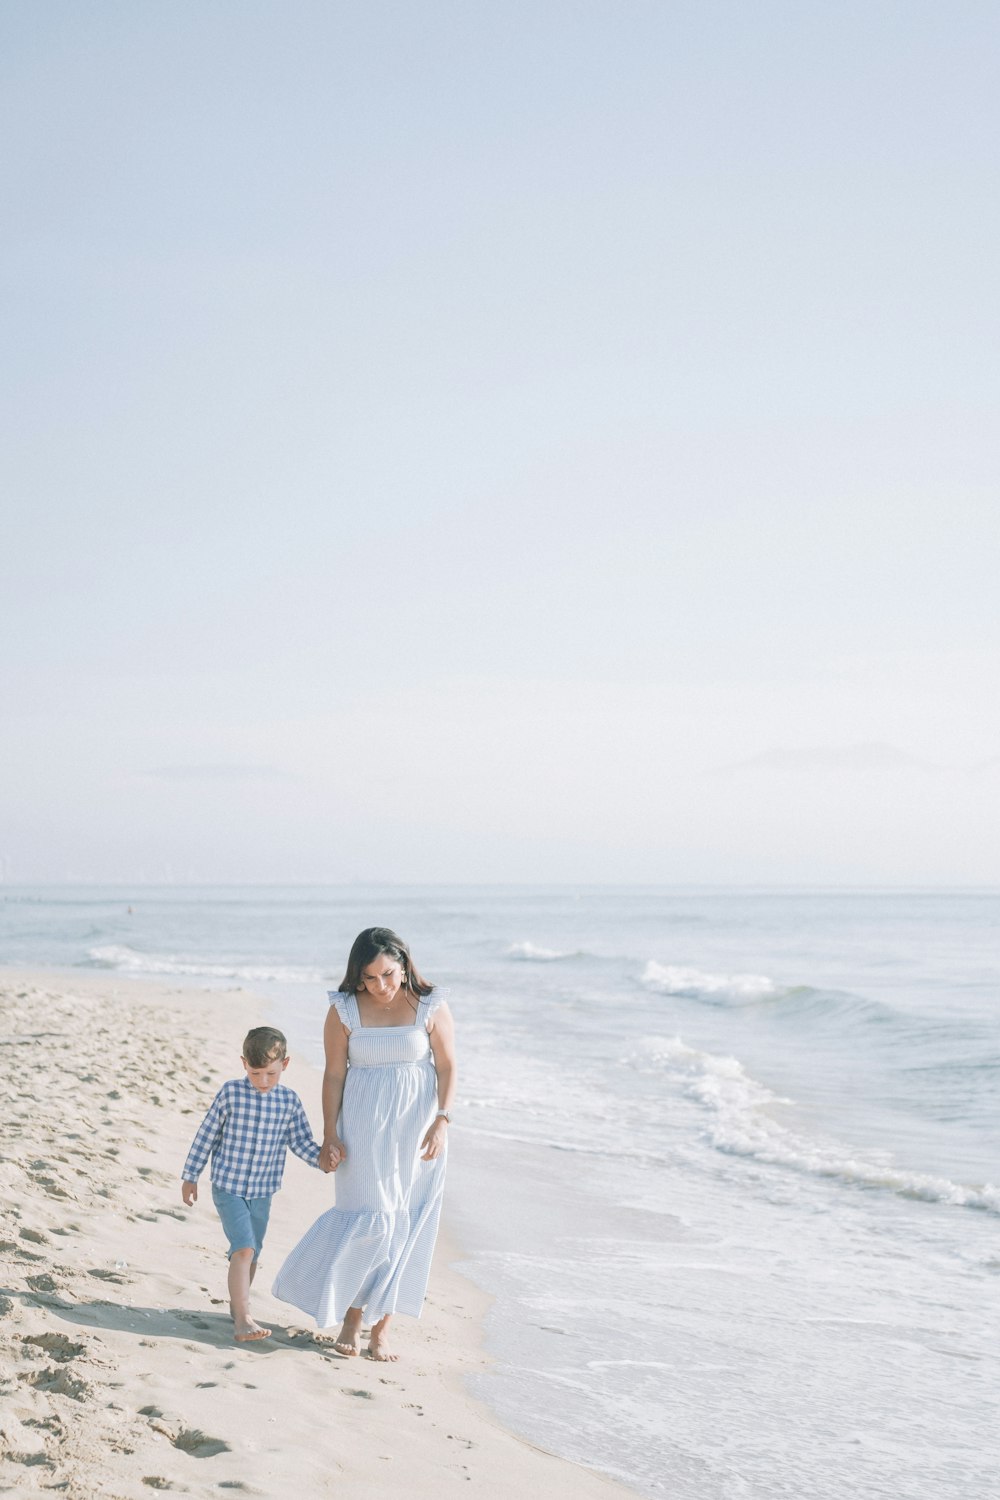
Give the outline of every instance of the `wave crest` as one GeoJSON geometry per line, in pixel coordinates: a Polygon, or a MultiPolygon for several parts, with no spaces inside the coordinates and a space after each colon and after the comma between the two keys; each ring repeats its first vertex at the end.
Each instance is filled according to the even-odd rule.
{"type": "Polygon", "coordinates": [[[749,1002],[774,997],[780,993],[779,987],[769,977],[752,974],[713,974],[689,967],[665,965],[649,960],[641,976],[641,982],[648,988],[663,994],[687,997],[749,1002]]]}
{"type": "Polygon", "coordinates": [[[321,970],[296,966],[210,963],[195,957],[141,952],[127,945],[109,944],[88,948],[86,966],[107,969],[124,974],[139,975],[178,975],[259,982],[270,981],[321,983],[329,979],[321,970]]]}
{"type": "Polygon", "coordinates": [[[736,1058],[702,1052],[689,1046],[679,1037],[650,1039],[627,1061],[644,1071],[665,1071],[688,1095],[713,1113],[707,1136],[715,1149],[822,1178],[837,1179],[854,1186],[888,1191],[899,1196],[1000,1213],[1000,1188],[992,1184],[967,1185],[934,1175],[896,1168],[887,1154],[879,1160],[873,1152],[867,1159],[836,1140],[808,1139],[785,1127],[768,1112],[774,1106],[790,1103],[753,1078],[736,1058]]]}
{"type": "Polygon", "coordinates": [[[506,951],[506,956],[513,959],[531,962],[552,962],[580,956],[578,952],[549,949],[529,942],[513,943],[506,951]]]}

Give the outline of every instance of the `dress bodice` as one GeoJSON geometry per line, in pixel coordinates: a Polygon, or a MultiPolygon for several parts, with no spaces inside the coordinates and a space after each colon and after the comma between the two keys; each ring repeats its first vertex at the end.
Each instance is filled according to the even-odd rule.
{"type": "Polygon", "coordinates": [[[431,1055],[427,1021],[441,1002],[434,997],[419,1000],[416,1021],[406,1026],[367,1027],[362,1024],[356,998],[352,993],[330,992],[329,999],[349,1032],[348,1059],[351,1067],[382,1067],[416,1065],[427,1061],[431,1055]]]}

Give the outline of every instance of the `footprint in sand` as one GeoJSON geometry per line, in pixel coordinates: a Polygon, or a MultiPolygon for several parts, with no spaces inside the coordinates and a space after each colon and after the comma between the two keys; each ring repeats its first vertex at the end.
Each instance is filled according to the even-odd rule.
{"type": "Polygon", "coordinates": [[[163,1412],[155,1406],[140,1408],[139,1414],[147,1416],[151,1428],[167,1438],[175,1448],[197,1458],[209,1458],[223,1452],[231,1451],[231,1446],[223,1440],[210,1437],[199,1429],[190,1429],[183,1426],[182,1418],[163,1412]]]}
{"type": "Polygon", "coordinates": [[[55,1293],[59,1291],[59,1285],[49,1273],[41,1273],[26,1278],[27,1285],[35,1292],[44,1293],[55,1293]]]}
{"type": "Polygon", "coordinates": [[[197,1429],[184,1429],[173,1441],[174,1447],[197,1458],[209,1458],[223,1452],[231,1451],[230,1445],[222,1440],[209,1437],[197,1429]]]}
{"type": "Polygon", "coordinates": [[[209,1330],[213,1325],[195,1315],[185,1311],[177,1311],[175,1314],[179,1320],[183,1321],[202,1331],[209,1330]]]}
{"type": "Polygon", "coordinates": [[[39,1263],[45,1259],[43,1255],[24,1250],[16,1241],[4,1240],[0,1242],[0,1253],[12,1254],[20,1260],[39,1263]]]}
{"type": "Polygon", "coordinates": [[[146,1179],[161,1185],[168,1186],[172,1185],[174,1180],[169,1174],[160,1169],[146,1166],[138,1166],[139,1175],[146,1179]]]}
{"type": "Polygon", "coordinates": [[[58,1437],[63,1437],[65,1433],[65,1428],[57,1416],[53,1415],[45,1418],[26,1417],[22,1419],[22,1425],[28,1427],[49,1432],[58,1437]]]}
{"type": "Polygon", "coordinates": [[[63,1362],[86,1355],[88,1351],[85,1345],[76,1343],[65,1334],[57,1333],[48,1333],[39,1335],[21,1335],[23,1343],[41,1348],[58,1361],[63,1362]]]}
{"type": "Polygon", "coordinates": [[[44,1452],[37,1452],[27,1453],[16,1451],[9,1451],[3,1456],[9,1461],[27,1467],[43,1467],[54,1470],[56,1464],[49,1460],[44,1452]]]}
{"type": "Polygon", "coordinates": [[[230,1445],[225,1441],[208,1436],[199,1429],[184,1428],[172,1435],[167,1434],[174,1448],[196,1458],[204,1459],[216,1456],[221,1453],[231,1451],[230,1445]]]}
{"type": "Polygon", "coordinates": [[[29,1173],[34,1183],[41,1188],[50,1196],[60,1199],[69,1199],[71,1195],[66,1191],[51,1177],[29,1173]]]}
{"type": "Polygon", "coordinates": [[[47,1367],[39,1371],[20,1374],[19,1379],[41,1391],[67,1396],[82,1403],[89,1394],[89,1386],[64,1368],[47,1367]]]}

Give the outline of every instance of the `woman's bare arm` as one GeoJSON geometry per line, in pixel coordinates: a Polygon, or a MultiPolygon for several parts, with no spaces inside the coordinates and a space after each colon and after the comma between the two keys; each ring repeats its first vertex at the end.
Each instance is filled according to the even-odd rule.
{"type": "MultiPolygon", "coordinates": [[[[438,1109],[450,1113],[457,1086],[457,1072],[455,1058],[453,1018],[446,1003],[436,1011],[429,1029],[429,1036],[438,1082],[438,1109]]],[[[439,1116],[432,1123],[423,1139],[421,1155],[424,1160],[431,1160],[439,1155],[443,1147],[449,1122],[439,1116]]]]}
{"type": "Polygon", "coordinates": [[[324,1126],[323,1153],[329,1152],[333,1170],[346,1156],[346,1150],[336,1131],[341,1108],[348,1063],[348,1034],[335,1007],[330,1006],[324,1028],[325,1065],[322,1088],[322,1102],[324,1126]]]}

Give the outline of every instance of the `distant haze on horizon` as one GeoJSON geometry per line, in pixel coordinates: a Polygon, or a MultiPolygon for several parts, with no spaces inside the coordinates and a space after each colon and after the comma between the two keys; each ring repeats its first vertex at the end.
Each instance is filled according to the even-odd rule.
{"type": "Polygon", "coordinates": [[[169,7],[8,0],[0,12],[5,380],[0,879],[10,884],[71,881],[970,885],[1000,883],[1000,473],[998,360],[1000,12],[995,5],[731,3],[340,3],[183,0],[169,7]]]}

